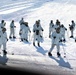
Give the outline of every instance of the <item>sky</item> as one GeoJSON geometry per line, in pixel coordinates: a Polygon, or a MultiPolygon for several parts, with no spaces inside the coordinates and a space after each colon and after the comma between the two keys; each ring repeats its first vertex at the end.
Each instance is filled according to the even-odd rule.
{"type": "MultiPolygon", "coordinates": [[[[7,45],[7,52],[11,54],[12,53],[14,53],[14,55],[25,56],[29,57],[30,56],[32,58],[31,61],[35,59],[36,58],[37,58],[36,61],[38,61],[40,63],[46,64],[59,66],[63,68],[64,67],[65,67],[64,70],[68,70],[74,72],[76,71],[76,64],[75,66],[76,60],[76,44],[74,40],[76,39],[74,39],[68,38],[70,37],[69,24],[71,24],[71,20],[74,20],[76,24],[76,10],[75,12],[76,8],[76,1],[74,0],[66,0],[68,1],[64,0],[1,0],[0,3],[0,20],[4,19],[6,23],[7,33],[9,39],[10,30],[9,27],[11,20],[15,20],[15,24],[16,28],[15,29],[16,39],[14,40],[15,39],[8,40],[7,45]],[[63,59],[57,58],[56,53],[57,51],[55,47],[52,53],[54,57],[55,58],[52,58],[48,57],[48,53],[50,48],[51,48],[51,39],[49,37],[49,26],[50,20],[53,20],[54,22],[55,23],[57,19],[59,19],[62,25],[63,23],[64,25],[67,29],[66,34],[66,42],[60,45],[60,52],[63,59]],[[37,41],[36,43],[36,47],[34,47],[32,43],[33,43],[33,34],[32,29],[34,24],[36,20],[37,20],[39,19],[41,20],[41,24],[44,30],[43,34],[44,40],[44,41],[40,43],[41,47],[38,47],[37,45],[37,41]],[[29,34],[29,43],[25,42],[20,42],[19,29],[20,27],[19,22],[22,17],[24,17],[24,21],[28,22],[29,26],[31,30],[31,34],[29,34]],[[64,58],[64,50],[66,53],[66,58],[64,58]],[[45,59],[47,61],[44,61],[45,59]],[[42,60],[43,58],[44,60],[42,60]],[[37,60],[38,59],[40,60],[37,60]],[[52,62],[54,63],[51,63],[52,62]]],[[[74,34],[74,38],[76,37],[76,30],[75,28],[74,34]]],[[[0,50],[0,51],[2,55],[2,46],[0,50]]]]}

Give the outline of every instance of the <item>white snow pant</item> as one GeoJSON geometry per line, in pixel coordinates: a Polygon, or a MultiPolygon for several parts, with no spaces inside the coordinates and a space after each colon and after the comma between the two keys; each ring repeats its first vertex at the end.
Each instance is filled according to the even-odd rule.
{"type": "Polygon", "coordinates": [[[60,48],[59,44],[52,44],[51,48],[50,49],[50,54],[56,45],[57,48],[57,52],[60,52],[60,48]]]}
{"type": "Polygon", "coordinates": [[[28,32],[26,33],[24,33],[23,38],[28,40],[28,32]]]}
{"type": "Polygon", "coordinates": [[[1,47],[3,44],[3,51],[4,50],[6,50],[6,43],[3,43],[1,46],[0,44],[0,49],[1,47]]]}
{"type": "Polygon", "coordinates": [[[22,31],[18,32],[20,33],[20,37],[22,40],[24,35],[22,31]]]}
{"type": "Polygon", "coordinates": [[[75,30],[71,30],[71,36],[73,36],[73,31],[75,30]]]}
{"type": "Polygon", "coordinates": [[[6,50],[6,43],[3,43],[3,50],[6,50]]]}
{"type": "Polygon", "coordinates": [[[33,41],[34,43],[37,39],[38,43],[40,43],[40,35],[35,35],[34,33],[34,37],[33,41]]]}
{"type": "Polygon", "coordinates": [[[15,36],[15,32],[14,28],[10,28],[10,37],[11,35],[15,36]]]}
{"type": "Polygon", "coordinates": [[[61,34],[61,39],[65,39],[65,34],[61,34]]]}

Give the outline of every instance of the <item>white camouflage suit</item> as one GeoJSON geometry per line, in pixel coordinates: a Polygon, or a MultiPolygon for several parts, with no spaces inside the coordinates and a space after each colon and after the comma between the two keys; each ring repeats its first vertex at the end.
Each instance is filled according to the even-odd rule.
{"type": "Polygon", "coordinates": [[[38,43],[40,43],[40,39],[41,39],[40,35],[40,31],[44,30],[43,29],[41,26],[41,25],[36,26],[38,25],[36,24],[34,24],[33,28],[34,36],[33,43],[34,41],[34,44],[37,39],[38,43]],[[38,35],[37,33],[38,31],[38,35]]]}
{"type": "Polygon", "coordinates": [[[50,50],[50,54],[55,46],[57,47],[57,52],[60,52],[60,47],[59,43],[61,39],[61,34],[56,32],[55,30],[52,34],[51,39],[52,37],[52,42],[50,50]]]}
{"type": "Polygon", "coordinates": [[[6,23],[6,21],[5,23],[3,19],[0,24],[0,27],[3,28],[5,27],[6,23]]]}
{"type": "Polygon", "coordinates": [[[60,26],[60,27],[61,39],[65,41],[65,31],[68,29],[66,28],[65,28],[63,24],[60,26]]]}
{"type": "Polygon", "coordinates": [[[15,37],[15,25],[13,19],[12,22],[10,24],[10,35],[8,36],[12,36],[15,37]]]}
{"type": "Polygon", "coordinates": [[[49,25],[49,38],[50,38],[52,33],[54,30],[54,24],[52,20],[49,25]]]}
{"type": "Polygon", "coordinates": [[[24,24],[21,24],[20,30],[19,33],[21,39],[23,42],[24,35],[23,34],[24,26],[25,28],[24,24]]]}
{"type": "Polygon", "coordinates": [[[73,23],[69,26],[73,28],[70,29],[71,33],[71,36],[69,37],[73,37],[73,33],[75,29],[75,22],[72,20],[71,22],[73,23]]]}
{"type": "Polygon", "coordinates": [[[27,21],[24,25],[24,28],[22,29],[23,33],[23,36],[24,40],[28,41],[28,32],[32,32],[31,31],[28,25],[28,23],[27,21]]]}
{"type": "Polygon", "coordinates": [[[28,25],[28,22],[25,22],[21,24],[21,29],[19,33],[22,41],[24,40],[28,41],[28,32],[32,32],[31,31],[28,25]]]}

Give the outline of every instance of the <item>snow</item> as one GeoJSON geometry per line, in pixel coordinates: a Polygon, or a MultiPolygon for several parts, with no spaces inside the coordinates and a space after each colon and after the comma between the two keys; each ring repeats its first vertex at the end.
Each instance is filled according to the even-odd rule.
{"type": "MultiPolygon", "coordinates": [[[[68,28],[69,28],[69,24],[71,23],[71,20],[74,20],[76,24],[76,10],[75,12],[76,8],[76,1],[74,0],[66,0],[68,1],[64,0],[1,0],[0,3],[0,20],[4,19],[6,21],[6,25],[8,36],[9,38],[9,33],[10,33],[9,29],[9,25],[12,19],[16,20],[15,21],[16,29],[16,35],[17,39],[13,40],[13,39],[8,41],[7,44],[7,52],[12,53],[13,51],[14,55],[14,58],[18,59],[18,57],[21,59],[25,60],[25,58],[29,59],[27,61],[43,63],[42,64],[54,65],[67,68],[73,72],[74,71],[75,73],[76,69],[76,49],[75,51],[76,47],[76,42],[75,44],[74,39],[69,38],[70,34],[70,32],[68,28]],[[52,58],[48,57],[48,52],[51,46],[51,39],[48,38],[49,34],[49,29],[48,29],[50,21],[51,20],[53,20],[55,24],[57,18],[58,19],[62,22],[60,23],[64,24],[67,27],[66,38],[67,41],[60,46],[60,51],[62,58],[57,58],[56,53],[56,48],[54,48],[53,53],[52,51],[54,57],[52,58]],[[33,23],[34,24],[36,20],[40,19],[41,20],[41,24],[44,29],[43,36],[44,36],[44,40],[41,44],[41,47],[34,47],[32,43],[33,41],[33,33],[32,31],[31,33],[29,39],[29,43],[24,42],[20,42],[19,29],[20,28],[19,21],[23,16],[24,18],[24,20],[28,22],[31,30],[31,32],[33,27],[33,23]],[[66,53],[66,58],[64,58],[64,49],[66,53]],[[15,57],[18,56],[17,58],[15,57]],[[30,58],[31,56],[31,60],[30,58]]],[[[75,28],[74,35],[76,38],[76,30],[75,28]]],[[[2,47],[0,51],[1,53],[2,55],[2,47]]],[[[11,57],[10,55],[9,57],[11,57]]],[[[36,44],[37,46],[37,43],[36,44]]]]}

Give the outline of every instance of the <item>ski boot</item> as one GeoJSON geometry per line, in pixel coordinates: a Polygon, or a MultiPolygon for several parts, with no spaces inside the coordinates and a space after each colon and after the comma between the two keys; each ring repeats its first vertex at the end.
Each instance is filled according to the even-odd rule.
{"type": "Polygon", "coordinates": [[[53,56],[52,55],[49,51],[48,54],[49,56],[53,56]]]}
{"type": "Polygon", "coordinates": [[[58,51],[57,54],[58,58],[60,55],[60,53],[58,51]]]}
{"type": "Polygon", "coordinates": [[[34,47],[35,46],[35,42],[33,42],[34,47]]]}
{"type": "Polygon", "coordinates": [[[21,38],[21,41],[23,41],[23,38],[21,38]]]}
{"type": "Polygon", "coordinates": [[[14,39],[17,37],[13,36],[14,39]]]}
{"type": "Polygon", "coordinates": [[[73,36],[70,36],[70,38],[73,38],[73,36]]]}
{"type": "Polygon", "coordinates": [[[7,51],[5,50],[3,50],[3,55],[6,55],[7,53],[7,51]]]}
{"type": "Polygon", "coordinates": [[[25,38],[26,42],[28,42],[27,38],[26,40],[25,38]]]}
{"type": "Polygon", "coordinates": [[[9,36],[9,40],[10,39],[13,37],[9,36]]]}
{"type": "Polygon", "coordinates": [[[63,42],[66,42],[65,38],[64,40],[63,38],[63,42]]]}
{"type": "Polygon", "coordinates": [[[39,48],[40,46],[40,44],[38,43],[39,48]]]}

